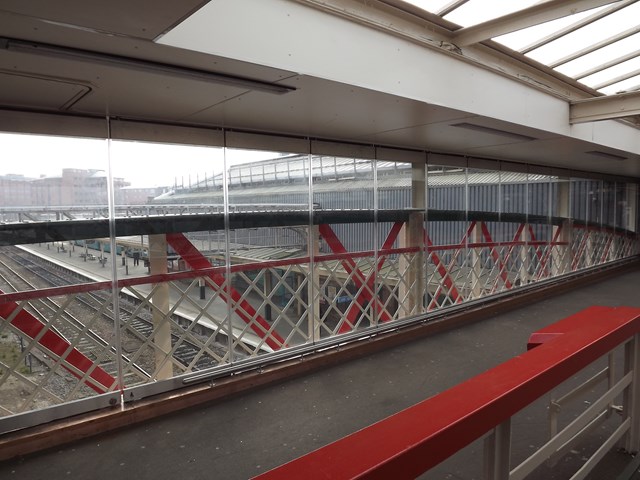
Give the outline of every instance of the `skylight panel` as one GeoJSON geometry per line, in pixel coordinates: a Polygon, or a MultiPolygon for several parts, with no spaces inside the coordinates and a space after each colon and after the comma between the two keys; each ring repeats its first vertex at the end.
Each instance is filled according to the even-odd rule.
{"type": "Polygon", "coordinates": [[[451,0],[404,0],[405,3],[413,5],[435,14],[443,9],[446,6],[451,3],[451,0]]]}
{"type": "Polygon", "coordinates": [[[602,84],[607,83],[636,71],[640,70],[640,56],[602,71],[586,77],[581,80],[581,82],[594,88],[603,88],[607,86],[602,84]]]}
{"type": "Polygon", "coordinates": [[[590,10],[573,15],[561,18],[504,35],[494,38],[494,40],[516,51],[520,51],[538,41],[554,34],[565,28],[590,16],[607,7],[598,7],[600,8],[590,10]]]}
{"type": "Polygon", "coordinates": [[[471,0],[464,5],[444,16],[445,19],[465,27],[476,25],[505,15],[525,9],[539,2],[539,0],[512,0],[508,1],[502,0],[471,0]]]}
{"type": "Polygon", "coordinates": [[[636,3],[625,8],[552,42],[533,51],[527,55],[544,64],[551,64],[570,55],[571,54],[580,50],[587,46],[595,44],[627,29],[637,26],[637,19],[640,18],[640,3],[636,3]]]}
{"type": "Polygon", "coordinates": [[[588,54],[582,56],[557,68],[558,71],[571,77],[578,78],[585,72],[623,56],[632,53],[640,48],[640,33],[633,35],[588,54]]]}
{"type": "Polygon", "coordinates": [[[607,95],[612,95],[618,93],[634,91],[638,90],[640,87],[640,73],[638,75],[623,81],[607,87],[600,89],[601,92],[607,95]]]}

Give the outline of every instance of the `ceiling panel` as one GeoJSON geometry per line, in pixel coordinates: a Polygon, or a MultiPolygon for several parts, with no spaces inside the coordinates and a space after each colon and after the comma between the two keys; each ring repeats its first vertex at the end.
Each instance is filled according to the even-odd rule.
{"type": "Polygon", "coordinates": [[[154,119],[169,122],[175,122],[198,111],[226,101],[244,93],[246,89],[210,83],[161,76],[132,71],[107,71],[100,72],[98,81],[101,86],[72,106],[72,111],[77,112],[135,118],[154,119]]]}
{"type": "Polygon", "coordinates": [[[61,2],[46,0],[0,0],[0,9],[10,13],[43,19],[43,20],[95,30],[149,39],[153,39],[178,23],[202,6],[209,2],[202,0],[182,0],[178,1],[166,0],[111,0],[107,1],[99,0],[65,0],[61,2]]]}
{"type": "Polygon", "coordinates": [[[297,91],[278,96],[254,92],[196,113],[182,119],[189,122],[202,123],[221,123],[251,129],[260,129],[261,125],[268,124],[271,131],[290,132],[304,135],[323,136],[339,139],[368,140],[386,132],[415,126],[467,118],[469,114],[446,108],[417,102],[370,90],[306,76],[299,76],[285,83],[296,87],[297,91]]]}
{"type": "Polygon", "coordinates": [[[494,158],[503,158],[508,157],[516,161],[523,161],[531,163],[561,167],[578,170],[597,172],[606,172],[612,174],[635,177],[640,177],[640,156],[611,149],[607,149],[602,146],[563,137],[554,138],[506,146],[493,146],[481,147],[469,150],[468,154],[494,158]],[[588,153],[593,151],[625,156],[627,160],[617,160],[588,153]]]}
{"type": "Polygon", "coordinates": [[[72,82],[64,79],[44,78],[32,75],[0,70],[0,104],[15,107],[58,109],[62,110],[67,108],[83,96],[91,91],[90,87],[72,82]]]}

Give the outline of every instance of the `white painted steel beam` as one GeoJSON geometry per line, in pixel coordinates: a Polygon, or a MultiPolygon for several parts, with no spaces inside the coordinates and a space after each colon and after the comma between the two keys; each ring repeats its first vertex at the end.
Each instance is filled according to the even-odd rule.
{"type": "Polygon", "coordinates": [[[454,43],[459,46],[469,45],[493,38],[529,27],[616,2],[609,0],[583,0],[579,2],[572,0],[553,0],[541,4],[537,4],[529,8],[500,17],[469,27],[458,30],[454,33],[454,43]]]}
{"type": "Polygon", "coordinates": [[[570,109],[570,123],[572,124],[603,120],[613,119],[627,117],[640,114],[640,92],[631,92],[631,93],[608,96],[576,101],[571,104],[570,109]]]}

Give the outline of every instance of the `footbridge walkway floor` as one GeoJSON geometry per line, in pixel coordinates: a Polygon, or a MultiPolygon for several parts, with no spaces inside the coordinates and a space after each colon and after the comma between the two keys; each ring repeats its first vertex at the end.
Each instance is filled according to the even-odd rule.
{"type": "MultiPolygon", "coordinates": [[[[249,478],[340,438],[427,398],[523,352],[532,332],[592,305],[640,307],[640,268],[630,272],[462,327],[409,343],[226,400],[180,412],[122,430],[93,437],[77,443],[0,463],[0,478],[57,480],[73,478],[94,480],[118,478],[153,479],[242,479],[249,478]]],[[[512,457],[525,458],[548,433],[547,406],[551,397],[551,393],[515,417],[512,457]]],[[[477,441],[420,478],[468,480],[482,478],[482,443],[477,441]]],[[[593,442],[574,449],[557,463],[539,468],[529,479],[556,480],[570,478],[593,449],[600,432],[596,430],[593,442]]],[[[613,450],[588,479],[616,479],[630,463],[632,457],[613,450]]]]}

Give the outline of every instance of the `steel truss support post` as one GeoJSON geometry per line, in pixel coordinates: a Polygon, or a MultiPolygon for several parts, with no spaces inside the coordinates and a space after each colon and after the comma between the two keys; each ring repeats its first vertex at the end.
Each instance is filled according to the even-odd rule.
{"type": "MultiPolygon", "coordinates": [[[[471,274],[469,280],[471,283],[471,299],[477,299],[481,297],[483,292],[482,271],[482,263],[481,248],[476,247],[472,247],[471,261],[472,263],[471,274]]],[[[471,243],[478,244],[482,242],[483,238],[483,232],[480,224],[476,223],[471,234],[471,243]]]]}
{"type": "Polygon", "coordinates": [[[563,179],[558,184],[558,189],[556,207],[556,216],[565,218],[561,225],[557,225],[553,226],[552,235],[552,243],[549,247],[552,253],[552,262],[551,275],[554,276],[569,273],[573,264],[574,252],[572,250],[571,236],[572,228],[570,220],[571,216],[570,207],[570,183],[568,179],[563,179]],[[558,242],[564,245],[553,245],[558,242]]]}
{"type": "Polygon", "coordinates": [[[625,344],[625,358],[624,375],[633,372],[631,384],[624,390],[623,399],[623,422],[629,418],[631,421],[630,428],[623,438],[623,448],[630,453],[635,453],[640,451],[640,349],[640,334],[636,334],[630,341],[625,344]]]}
{"type": "Polygon", "coordinates": [[[523,228],[519,239],[522,243],[522,246],[520,254],[521,265],[520,266],[520,274],[521,284],[525,285],[529,284],[531,280],[530,275],[530,268],[529,245],[529,241],[532,239],[527,240],[527,236],[529,232],[529,224],[525,224],[523,228]]]}
{"type": "Polygon", "coordinates": [[[415,253],[400,257],[400,272],[405,272],[406,277],[399,290],[400,299],[405,299],[399,307],[400,318],[424,312],[424,300],[426,292],[426,283],[424,230],[425,211],[427,206],[426,191],[426,163],[412,164],[411,169],[411,207],[423,211],[411,213],[408,220],[403,228],[403,232],[400,236],[400,247],[418,249],[415,253]]]}
{"type": "MultiPolygon", "coordinates": [[[[156,379],[167,379],[173,377],[173,368],[171,358],[171,328],[169,320],[166,316],[170,309],[169,294],[169,284],[164,282],[154,286],[154,292],[151,301],[153,305],[154,343],[155,347],[156,369],[156,379]]],[[[158,234],[154,235],[149,235],[149,251],[150,275],[160,275],[168,273],[167,264],[167,243],[165,234],[158,234]]]]}
{"type": "Polygon", "coordinates": [[[492,432],[484,441],[484,480],[509,480],[510,472],[511,440],[511,418],[499,425],[492,432]]]}
{"type": "Polygon", "coordinates": [[[627,183],[626,204],[627,208],[624,216],[624,220],[626,224],[622,226],[630,231],[634,232],[638,232],[638,227],[637,223],[638,217],[638,184],[627,183]]]}
{"type": "Polygon", "coordinates": [[[404,299],[399,307],[399,313],[401,318],[421,313],[424,311],[425,288],[426,273],[424,270],[425,261],[424,260],[424,214],[416,212],[410,214],[408,222],[403,227],[403,232],[400,236],[400,247],[405,248],[418,249],[412,254],[407,254],[408,258],[403,255],[400,258],[400,272],[405,272],[406,279],[401,284],[399,291],[400,299],[404,299]]]}

